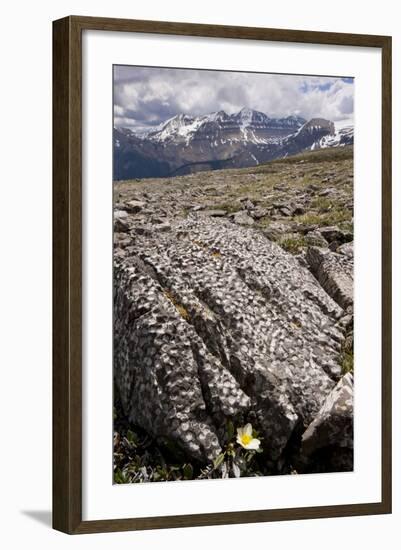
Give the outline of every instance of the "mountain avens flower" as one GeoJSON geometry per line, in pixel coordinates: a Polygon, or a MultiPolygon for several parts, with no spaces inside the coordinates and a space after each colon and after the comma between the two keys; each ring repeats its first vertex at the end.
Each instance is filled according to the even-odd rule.
{"type": "Polygon", "coordinates": [[[250,450],[258,450],[260,446],[260,439],[254,438],[252,434],[253,430],[252,429],[252,425],[249,423],[243,427],[237,428],[237,443],[241,445],[244,448],[250,450]]]}

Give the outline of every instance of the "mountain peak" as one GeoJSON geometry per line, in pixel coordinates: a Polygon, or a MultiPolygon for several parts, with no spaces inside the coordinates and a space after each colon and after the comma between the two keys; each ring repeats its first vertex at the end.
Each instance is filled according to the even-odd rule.
{"type": "Polygon", "coordinates": [[[223,120],[227,118],[229,118],[228,117],[227,113],[223,110],[218,110],[220,111],[213,112],[209,114],[204,116],[205,120],[208,121],[213,122],[223,120]]]}
{"type": "Polygon", "coordinates": [[[326,131],[327,133],[334,134],[335,130],[334,123],[326,119],[320,118],[311,118],[307,123],[302,126],[302,131],[326,131]]]}
{"type": "Polygon", "coordinates": [[[244,107],[237,113],[236,118],[238,118],[241,122],[242,127],[245,127],[250,126],[254,117],[254,112],[252,109],[246,108],[244,107]]]}
{"type": "Polygon", "coordinates": [[[257,118],[262,118],[267,120],[271,117],[269,117],[264,113],[260,111],[246,107],[244,107],[234,115],[232,115],[241,119],[246,119],[251,120],[257,118]]]}
{"type": "Polygon", "coordinates": [[[174,116],[169,119],[164,123],[163,127],[165,127],[168,125],[179,125],[186,124],[193,121],[193,118],[188,115],[182,113],[174,116]]]}
{"type": "Polygon", "coordinates": [[[237,114],[243,117],[247,117],[252,116],[255,111],[252,109],[245,107],[243,107],[237,114]]]}

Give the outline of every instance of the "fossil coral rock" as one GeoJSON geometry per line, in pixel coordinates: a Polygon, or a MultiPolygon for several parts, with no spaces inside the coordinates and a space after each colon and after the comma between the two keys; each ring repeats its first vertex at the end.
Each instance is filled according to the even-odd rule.
{"type": "Polygon", "coordinates": [[[345,312],[323,289],[314,276],[293,257],[253,228],[240,226],[225,219],[217,219],[193,213],[186,219],[170,219],[170,231],[159,232],[156,225],[149,224],[146,232],[131,229],[131,243],[116,241],[115,258],[114,338],[115,376],[126,415],[153,436],[170,438],[189,455],[204,462],[212,460],[220,451],[225,442],[225,428],[228,418],[238,424],[249,420],[258,428],[271,458],[276,461],[284,450],[295,428],[303,431],[312,424],[336,386],[341,372],[339,361],[345,333],[340,321],[345,312]]]}

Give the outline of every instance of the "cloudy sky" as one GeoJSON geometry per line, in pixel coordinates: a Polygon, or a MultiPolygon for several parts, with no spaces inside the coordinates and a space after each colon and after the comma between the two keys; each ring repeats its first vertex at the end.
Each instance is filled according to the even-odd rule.
{"type": "Polygon", "coordinates": [[[126,127],[137,130],[157,125],[176,114],[201,115],[220,110],[231,114],[245,107],[261,111],[272,117],[280,117],[296,114],[308,119],[315,117],[323,117],[336,122],[338,126],[353,122],[353,79],[349,78],[226,72],[202,70],[123,66],[114,66],[114,125],[118,127],[126,127]]]}

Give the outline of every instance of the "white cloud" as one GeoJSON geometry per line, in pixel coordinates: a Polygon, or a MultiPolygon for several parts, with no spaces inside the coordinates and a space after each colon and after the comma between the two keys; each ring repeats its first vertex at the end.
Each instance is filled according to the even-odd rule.
{"type": "Polygon", "coordinates": [[[217,71],[120,66],[115,68],[115,88],[114,88],[116,124],[120,125],[124,124],[134,127],[138,125],[156,124],[178,113],[198,115],[220,110],[230,113],[236,112],[243,107],[247,107],[262,111],[270,116],[286,116],[297,113],[307,119],[321,117],[336,121],[353,120],[353,80],[333,77],[224,72],[217,71]]]}

